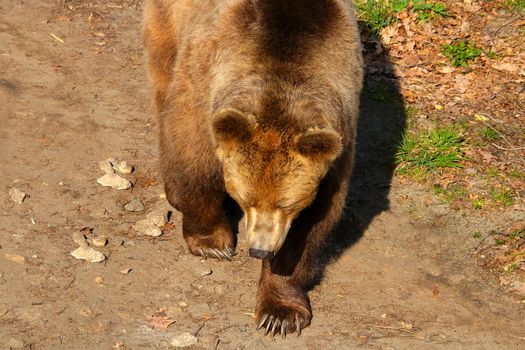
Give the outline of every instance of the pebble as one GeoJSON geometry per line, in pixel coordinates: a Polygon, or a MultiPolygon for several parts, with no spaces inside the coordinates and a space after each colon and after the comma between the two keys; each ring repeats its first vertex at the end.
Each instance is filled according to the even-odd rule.
{"type": "Polygon", "coordinates": [[[87,246],[86,238],[83,234],[79,232],[74,232],[72,236],[74,242],[78,244],[80,246],[87,246]]]}
{"type": "Polygon", "coordinates": [[[98,263],[104,261],[107,257],[102,253],[86,245],[85,246],[81,246],[73,251],[72,250],[71,255],[77,259],[82,260],[86,260],[94,263],[98,263]]]}
{"type": "Polygon", "coordinates": [[[126,161],[115,161],[113,164],[113,169],[122,174],[130,174],[133,170],[133,166],[129,165],[126,161]]]}
{"type": "Polygon", "coordinates": [[[158,237],[162,235],[163,233],[161,229],[155,226],[152,226],[150,227],[144,231],[143,232],[145,235],[153,237],[158,237]]]}
{"type": "Polygon", "coordinates": [[[153,224],[158,227],[161,227],[165,225],[168,221],[168,211],[162,210],[158,210],[151,213],[146,216],[146,219],[153,224]]]}
{"type": "Polygon", "coordinates": [[[129,189],[132,185],[130,181],[114,173],[106,173],[105,175],[97,179],[97,183],[101,184],[101,185],[106,187],[110,187],[121,190],[129,189]]]}
{"type": "Polygon", "coordinates": [[[172,338],[171,343],[172,346],[180,348],[187,347],[195,345],[198,341],[196,337],[189,333],[182,333],[182,334],[176,337],[172,338]]]}
{"type": "Polygon", "coordinates": [[[114,173],[113,164],[115,161],[115,159],[113,158],[109,158],[105,160],[103,160],[98,162],[99,168],[106,173],[114,173]]]}
{"type": "Polygon", "coordinates": [[[21,205],[26,197],[26,193],[16,188],[13,188],[8,191],[8,195],[9,194],[11,200],[16,203],[21,205]]]}
{"type": "Polygon", "coordinates": [[[107,245],[108,241],[107,237],[105,236],[96,236],[91,240],[91,244],[92,244],[97,247],[103,247],[107,245]]]}
{"type": "Polygon", "coordinates": [[[161,236],[163,233],[161,229],[155,225],[148,219],[144,219],[139,221],[135,224],[134,229],[138,232],[145,235],[155,237],[161,236]]]}
{"type": "Polygon", "coordinates": [[[133,200],[123,206],[126,211],[135,212],[139,212],[143,211],[145,207],[140,199],[141,198],[134,198],[133,200]]]}
{"type": "Polygon", "coordinates": [[[93,280],[98,284],[100,285],[104,284],[104,279],[102,277],[98,276],[93,280]]]}

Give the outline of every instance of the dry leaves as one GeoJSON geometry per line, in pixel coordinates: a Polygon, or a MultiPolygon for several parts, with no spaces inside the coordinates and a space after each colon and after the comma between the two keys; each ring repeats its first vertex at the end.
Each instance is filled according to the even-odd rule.
{"type": "Polygon", "coordinates": [[[165,330],[175,322],[172,318],[166,315],[166,308],[159,308],[156,313],[152,315],[144,314],[145,319],[148,321],[148,326],[153,329],[165,330]]]}

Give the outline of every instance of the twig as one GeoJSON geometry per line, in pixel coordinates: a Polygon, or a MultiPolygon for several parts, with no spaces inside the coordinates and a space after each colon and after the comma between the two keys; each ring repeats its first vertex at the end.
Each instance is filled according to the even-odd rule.
{"type": "Polygon", "coordinates": [[[52,33],[49,34],[55,39],[61,43],[64,43],[64,40],[52,33]]]}
{"type": "Polygon", "coordinates": [[[75,282],[76,278],[74,275],[73,278],[64,288],[64,290],[66,290],[71,287],[71,285],[75,282]]]}
{"type": "Polygon", "coordinates": [[[206,322],[204,322],[194,333],[193,335],[196,337],[197,337],[197,335],[200,331],[206,324],[206,322]]]}
{"type": "Polygon", "coordinates": [[[414,328],[410,329],[401,328],[389,326],[372,325],[368,325],[371,327],[381,329],[395,330],[396,331],[412,333],[417,332],[418,330],[414,328]]]}
{"type": "MultiPolygon", "coordinates": [[[[506,136],[487,122],[481,118],[475,118],[480,121],[496,132],[510,147],[510,149],[506,149],[496,145],[497,144],[491,143],[496,147],[505,150],[513,151],[523,149],[525,149],[520,147],[516,147],[508,140],[506,136]]],[[[481,115],[479,116],[486,117],[487,117],[493,120],[494,120],[494,118],[490,116],[485,115],[481,115]]],[[[521,159],[524,163],[525,162],[525,158],[522,157],[521,159]]]]}
{"type": "Polygon", "coordinates": [[[494,143],[492,143],[492,145],[499,149],[507,151],[514,151],[525,150],[525,147],[521,147],[507,148],[500,146],[494,143]]]}

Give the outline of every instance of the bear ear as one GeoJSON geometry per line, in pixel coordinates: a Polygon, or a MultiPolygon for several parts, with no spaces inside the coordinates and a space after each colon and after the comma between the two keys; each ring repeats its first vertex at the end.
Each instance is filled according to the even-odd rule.
{"type": "Polygon", "coordinates": [[[322,129],[314,128],[309,130],[299,136],[296,142],[296,147],[299,153],[305,156],[315,158],[320,158],[332,161],[338,157],[343,148],[341,136],[331,129],[322,129]]]}
{"type": "Polygon", "coordinates": [[[212,127],[214,136],[219,143],[240,142],[244,142],[250,140],[253,134],[255,123],[253,115],[245,114],[233,108],[227,108],[215,114],[212,119],[212,127]]]}

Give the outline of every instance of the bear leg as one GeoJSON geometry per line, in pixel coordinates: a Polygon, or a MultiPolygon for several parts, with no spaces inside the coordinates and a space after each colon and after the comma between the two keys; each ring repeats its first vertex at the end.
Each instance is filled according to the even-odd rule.
{"type": "Polygon", "coordinates": [[[324,264],[320,260],[329,235],[343,213],[351,168],[352,153],[348,153],[339,159],[336,165],[321,184],[315,201],[295,220],[283,246],[274,258],[263,260],[256,305],[256,320],[258,329],[264,327],[266,334],[270,333],[274,335],[279,332],[283,337],[288,333],[297,332],[299,336],[302,329],[310,324],[312,316],[311,308],[307,291],[313,287],[318,280],[324,264]]]}
{"type": "Polygon", "coordinates": [[[224,211],[223,205],[225,197],[225,193],[198,184],[208,183],[208,181],[198,181],[192,177],[190,183],[183,184],[170,176],[173,172],[164,175],[166,195],[168,200],[176,209],[182,213],[182,226],[183,236],[187,243],[189,251],[194,255],[198,256],[215,258],[221,260],[231,260],[234,255],[234,237],[229,223],[224,211]]]}
{"type": "Polygon", "coordinates": [[[264,328],[266,334],[270,333],[272,337],[276,334],[280,334],[284,337],[289,333],[297,332],[299,336],[302,329],[308,326],[311,321],[312,315],[310,303],[307,294],[301,287],[292,285],[291,277],[272,274],[269,260],[264,260],[263,263],[262,273],[257,294],[256,313],[257,329],[264,328]]]}

